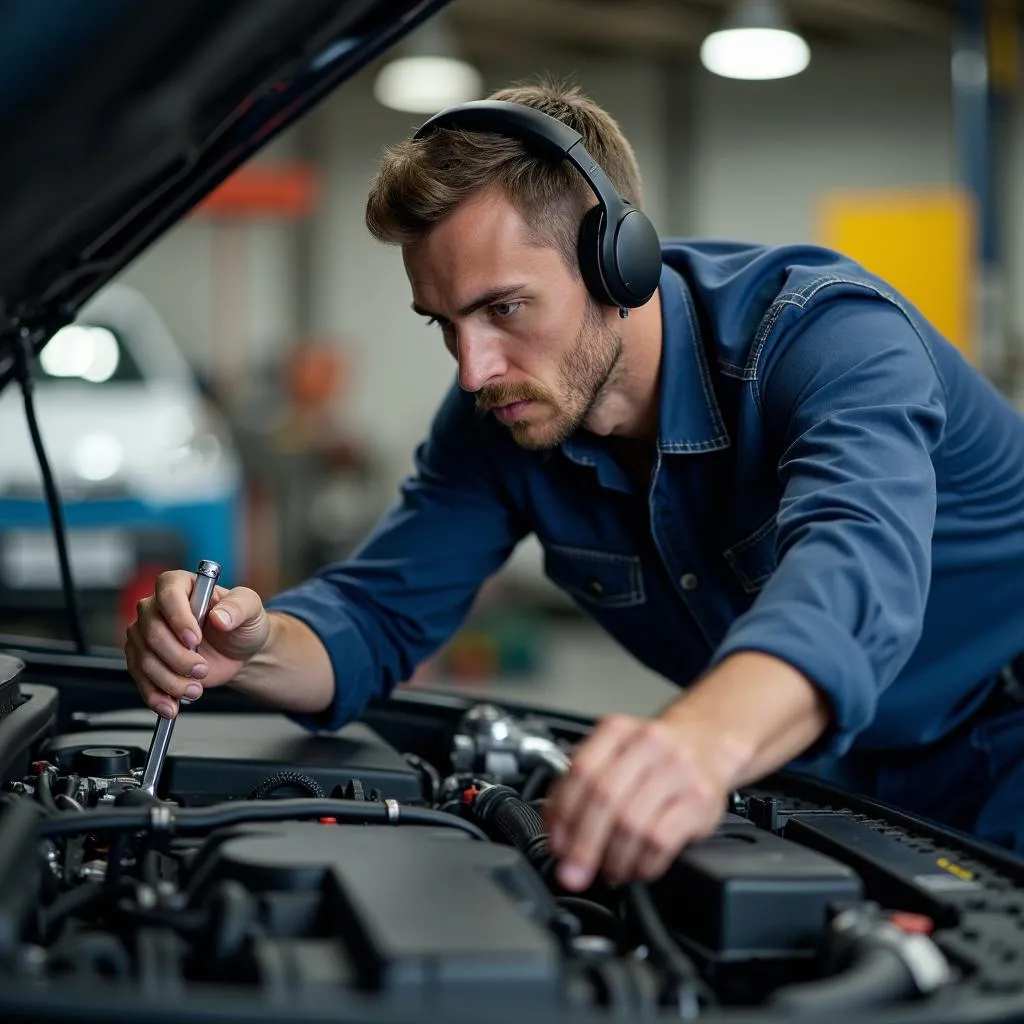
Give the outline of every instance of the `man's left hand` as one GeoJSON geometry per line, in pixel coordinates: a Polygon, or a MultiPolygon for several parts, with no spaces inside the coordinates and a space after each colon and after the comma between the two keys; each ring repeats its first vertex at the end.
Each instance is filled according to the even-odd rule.
{"type": "Polygon", "coordinates": [[[546,809],[550,849],[559,859],[558,880],[565,889],[579,892],[589,887],[599,872],[613,885],[633,879],[652,880],[663,874],[681,848],[690,841],[712,833],[725,812],[732,774],[721,765],[721,752],[714,749],[715,735],[695,735],[694,723],[664,716],[648,720],[620,715],[606,718],[576,752],[570,769],[553,790],[546,809]]]}

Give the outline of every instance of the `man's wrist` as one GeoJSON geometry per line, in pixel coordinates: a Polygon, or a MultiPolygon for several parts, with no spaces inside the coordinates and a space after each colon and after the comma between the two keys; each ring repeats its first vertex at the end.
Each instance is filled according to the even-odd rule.
{"type": "Polygon", "coordinates": [[[280,641],[280,636],[282,628],[282,616],[273,612],[267,612],[267,631],[265,639],[259,649],[247,658],[228,685],[242,692],[248,692],[248,687],[253,682],[252,677],[264,669],[271,666],[274,661],[274,652],[280,641]]]}
{"type": "Polygon", "coordinates": [[[823,694],[799,670],[773,656],[757,652],[739,652],[728,657],[658,716],[694,736],[707,750],[717,775],[731,788],[747,784],[783,766],[818,740],[829,724],[829,705],[823,694]]]}
{"type": "Polygon", "coordinates": [[[688,694],[683,694],[664,709],[657,717],[679,731],[685,742],[698,744],[703,749],[702,760],[725,787],[731,789],[740,784],[737,780],[745,777],[757,756],[758,746],[754,739],[735,728],[726,707],[713,707],[710,702],[695,706],[688,694]]]}

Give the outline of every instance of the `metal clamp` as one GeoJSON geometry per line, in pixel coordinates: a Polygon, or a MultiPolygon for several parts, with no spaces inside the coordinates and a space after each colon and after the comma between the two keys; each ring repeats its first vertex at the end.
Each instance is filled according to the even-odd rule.
{"type": "Polygon", "coordinates": [[[174,815],[169,805],[165,803],[159,803],[152,806],[150,810],[150,827],[153,832],[168,832],[172,831],[174,822],[174,815]]]}

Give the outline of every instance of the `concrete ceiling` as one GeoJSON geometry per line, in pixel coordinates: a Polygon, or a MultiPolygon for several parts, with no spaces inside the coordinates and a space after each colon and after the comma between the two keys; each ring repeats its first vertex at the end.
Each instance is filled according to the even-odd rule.
{"type": "MultiPolygon", "coordinates": [[[[587,53],[643,54],[654,57],[694,53],[707,33],[720,24],[732,0],[454,0],[448,11],[452,26],[467,54],[482,57],[541,49],[556,49],[587,53]]],[[[929,40],[936,42],[949,41],[953,29],[955,0],[781,0],[789,19],[811,41],[856,45],[929,40]]],[[[1018,5],[1022,0],[1005,0],[1018,5]]]]}

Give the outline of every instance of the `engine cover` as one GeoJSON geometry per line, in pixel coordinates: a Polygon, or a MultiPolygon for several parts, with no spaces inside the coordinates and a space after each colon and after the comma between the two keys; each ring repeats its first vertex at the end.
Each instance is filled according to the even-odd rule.
{"type": "MultiPolygon", "coordinates": [[[[178,717],[159,787],[160,795],[192,807],[245,796],[267,777],[281,771],[299,772],[312,778],[330,795],[335,786],[344,787],[351,778],[359,779],[367,793],[376,787],[384,797],[414,804],[422,799],[420,778],[396,750],[364,723],[352,723],[335,732],[313,734],[289,719],[275,714],[206,714],[190,709],[178,717]]],[[[89,716],[88,730],[55,737],[44,749],[44,756],[73,771],[79,754],[86,749],[127,750],[132,767],[143,767],[157,717],[145,708],[127,711],[89,716]]]]}
{"type": "Polygon", "coordinates": [[[397,998],[438,999],[478,997],[550,1005],[559,995],[562,974],[558,944],[545,926],[558,911],[550,894],[515,849],[477,841],[446,829],[287,823],[225,830],[210,837],[191,863],[187,885],[190,904],[209,904],[220,886],[242,884],[256,902],[262,934],[252,952],[265,986],[278,973],[293,987],[350,985],[397,998]]]}

